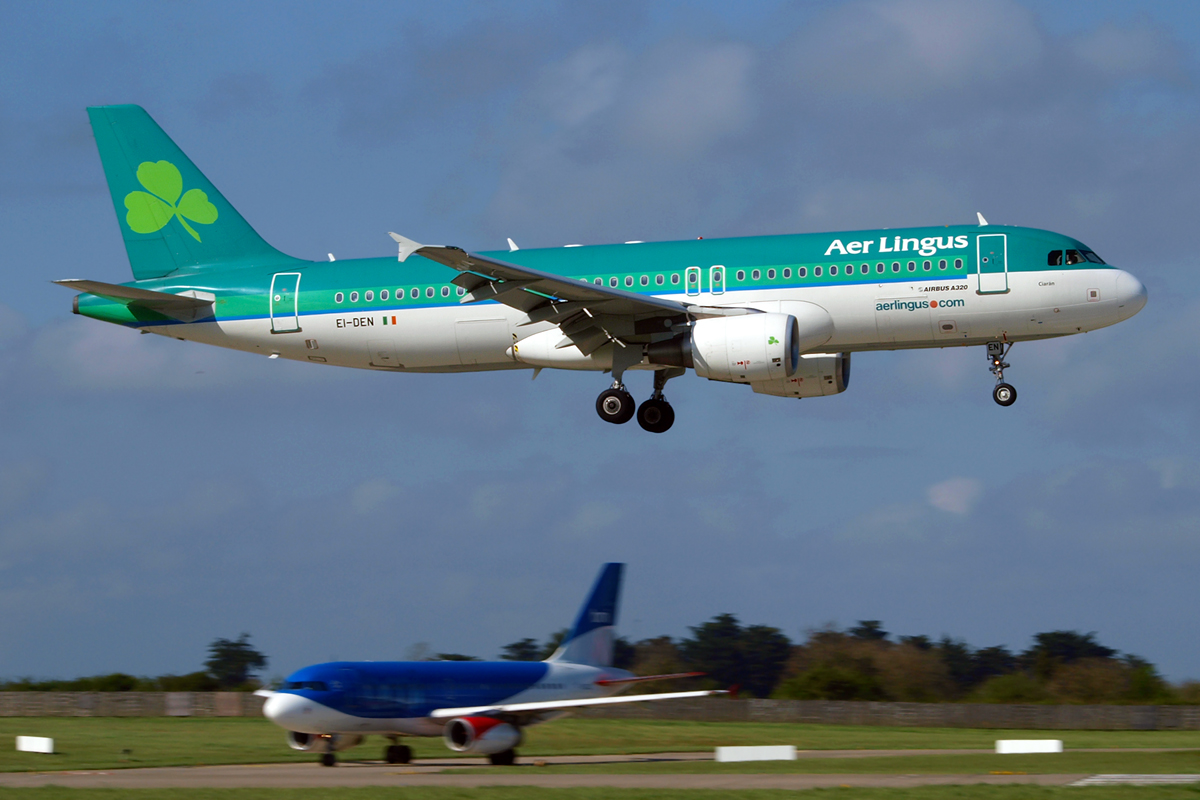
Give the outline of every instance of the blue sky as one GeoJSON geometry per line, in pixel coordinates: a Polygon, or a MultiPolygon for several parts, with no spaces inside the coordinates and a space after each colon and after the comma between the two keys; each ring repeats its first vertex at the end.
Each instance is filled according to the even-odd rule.
{"type": "MultiPolygon", "coordinates": [[[[1200,600],[1200,459],[1194,222],[1200,184],[1200,11],[1185,3],[878,0],[798,3],[414,3],[332,9],[325,4],[20,4],[7,13],[0,46],[0,496],[0,676],[193,671],[213,638],[249,631],[279,674],[323,658],[402,658],[416,645],[493,657],[503,643],[564,627],[602,560],[629,562],[621,631],[630,636],[673,635],[722,611],[802,637],[808,627],[878,618],[895,634],[946,634],[1023,649],[1034,632],[1074,628],[1158,663],[1172,679],[1200,677],[1200,646],[1192,611],[1200,600]],[[1147,283],[1151,302],[1138,317],[1112,329],[1013,349],[1016,406],[997,408],[981,348],[855,355],[851,388],[841,396],[792,402],[687,376],[668,387],[678,422],[663,437],[600,422],[592,407],[603,377],[585,374],[391,375],[317,368],[150,337],[70,315],[70,293],[48,282],[64,276],[123,282],[131,277],[83,107],[116,101],[143,104],[256,228],[284,252],[311,258],[389,255],[388,230],[474,249],[500,248],[509,235],[524,247],[971,222],[980,210],[993,222],[1050,228],[1079,238],[1147,283]]],[[[635,395],[650,392],[645,375],[631,378],[635,395]]]]}

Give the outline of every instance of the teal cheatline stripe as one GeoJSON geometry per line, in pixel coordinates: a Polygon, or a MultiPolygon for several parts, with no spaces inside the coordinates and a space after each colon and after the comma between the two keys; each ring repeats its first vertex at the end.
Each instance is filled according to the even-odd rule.
{"type": "Polygon", "coordinates": [[[88,107],[88,113],[134,276],[138,281],[163,276],[174,272],[240,266],[295,266],[306,263],[279,252],[264,241],[141,106],[132,105],[88,107]]]}

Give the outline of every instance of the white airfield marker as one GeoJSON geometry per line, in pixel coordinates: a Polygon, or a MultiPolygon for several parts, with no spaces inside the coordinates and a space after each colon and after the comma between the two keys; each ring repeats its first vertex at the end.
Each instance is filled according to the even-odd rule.
{"type": "Polygon", "coordinates": [[[16,736],[16,751],[31,752],[50,754],[54,754],[54,738],[26,736],[16,736]]]}
{"type": "Polygon", "coordinates": [[[1063,742],[1059,740],[996,740],[996,754],[1063,753],[1063,742]]]}
{"type": "Polygon", "coordinates": [[[797,760],[796,749],[794,745],[781,745],[779,746],[731,746],[717,747],[715,753],[715,761],[720,762],[764,761],[773,760],[797,760]]]}

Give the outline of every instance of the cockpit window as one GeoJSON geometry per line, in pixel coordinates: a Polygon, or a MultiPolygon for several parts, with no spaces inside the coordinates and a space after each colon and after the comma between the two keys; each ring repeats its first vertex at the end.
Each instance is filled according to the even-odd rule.
{"type": "Polygon", "coordinates": [[[298,690],[327,691],[327,687],[324,681],[286,681],[282,686],[282,690],[298,690]]]}
{"type": "Polygon", "coordinates": [[[1048,253],[1047,266],[1061,266],[1063,263],[1063,250],[1053,250],[1048,253]]]}
{"type": "Polygon", "coordinates": [[[1088,250],[1083,250],[1082,253],[1089,262],[1100,264],[1106,264],[1095,252],[1088,250]]]}
{"type": "Polygon", "coordinates": [[[1084,263],[1086,259],[1083,256],[1079,250],[1071,249],[1065,250],[1065,263],[1068,265],[1072,265],[1084,263]]]}

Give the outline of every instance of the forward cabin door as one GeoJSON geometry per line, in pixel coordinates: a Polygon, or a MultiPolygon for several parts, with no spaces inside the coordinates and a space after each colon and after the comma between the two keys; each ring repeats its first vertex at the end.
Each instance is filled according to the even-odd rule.
{"type": "Polygon", "coordinates": [[[979,294],[1003,293],[1008,291],[1007,274],[1007,249],[1006,234],[979,234],[977,238],[977,275],[978,283],[977,290],[979,294]]]}
{"type": "Polygon", "coordinates": [[[298,315],[298,287],[301,277],[301,273],[278,273],[273,276],[270,293],[271,333],[288,333],[301,331],[298,315]]]}

